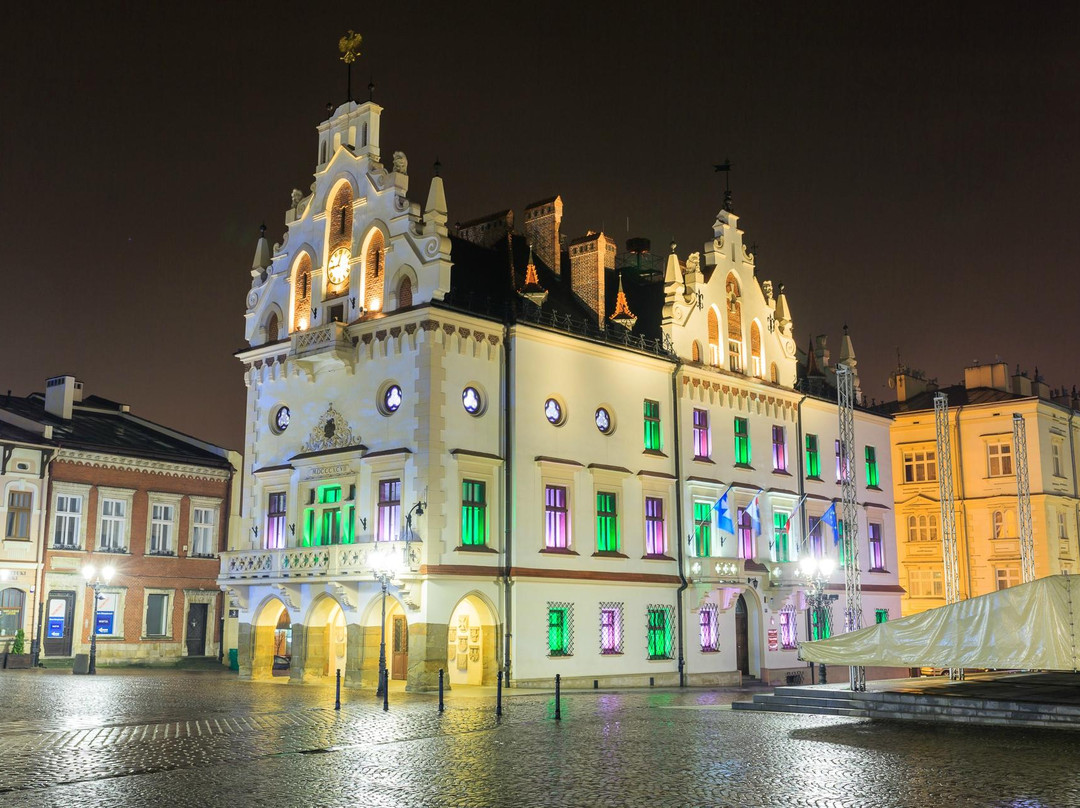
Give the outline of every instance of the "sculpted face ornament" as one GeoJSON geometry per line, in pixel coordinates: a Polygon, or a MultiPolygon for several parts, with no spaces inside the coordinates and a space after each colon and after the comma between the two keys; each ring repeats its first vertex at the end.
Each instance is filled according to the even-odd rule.
{"type": "Polygon", "coordinates": [[[463,392],[462,397],[463,408],[470,414],[475,415],[479,412],[481,405],[481,399],[478,391],[473,387],[466,387],[463,392]]]}
{"type": "Polygon", "coordinates": [[[289,426],[291,418],[291,412],[287,406],[281,406],[275,414],[274,421],[276,428],[279,432],[284,432],[289,426]]]}
{"type": "Polygon", "coordinates": [[[596,410],[595,415],[595,423],[599,431],[604,434],[609,434],[612,428],[612,420],[610,414],[606,408],[602,407],[596,410]]]}
{"type": "Polygon", "coordinates": [[[563,412],[562,407],[557,400],[553,398],[546,399],[544,410],[547,420],[554,425],[558,425],[562,423],[563,419],[563,412]]]}
{"type": "Polygon", "coordinates": [[[398,410],[402,403],[403,399],[401,388],[397,385],[392,385],[386,391],[384,395],[384,406],[387,412],[394,412],[398,410]]]}

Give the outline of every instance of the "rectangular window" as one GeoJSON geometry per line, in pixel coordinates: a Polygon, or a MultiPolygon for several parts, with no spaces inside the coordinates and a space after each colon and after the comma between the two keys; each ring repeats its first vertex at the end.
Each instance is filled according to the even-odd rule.
{"type": "Polygon", "coordinates": [[[320,535],[320,543],[326,545],[341,543],[341,509],[337,507],[325,508],[321,510],[320,535]]]}
{"type": "Polygon", "coordinates": [[[787,459],[785,429],[783,426],[775,425],[772,428],[772,446],[773,470],[777,472],[787,472],[787,459]]]}
{"type": "Polygon", "coordinates": [[[839,440],[835,440],[834,443],[836,477],[838,483],[843,480],[843,469],[841,444],[839,440]]]}
{"type": "Polygon", "coordinates": [[[1056,440],[1051,443],[1052,452],[1053,476],[1064,477],[1064,467],[1062,457],[1062,443],[1056,440]]]}
{"type": "Polygon", "coordinates": [[[738,546],[739,558],[744,559],[752,559],[755,557],[754,534],[752,522],[749,512],[740,506],[737,510],[736,528],[738,535],[738,546]]]}
{"type": "Polygon", "coordinates": [[[988,460],[988,475],[992,477],[1001,476],[1009,476],[1013,475],[1012,452],[1011,443],[1005,442],[987,444],[988,460]]]}
{"type": "Polygon", "coordinates": [[[818,560],[824,556],[824,545],[823,530],[820,517],[816,516],[808,516],[808,533],[811,555],[818,560]]]}
{"type": "Polygon", "coordinates": [[[208,508],[193,508],[193,529],[191,555],[205,557],[214,556],[214,530],[216,519],[216,510],[208,508]]]}
{"type": "Polygon", "coordinates": [[[868,488],[879,488],[879,478],[878,467],[876,457],[876,448],[872,446],[865,446],[866,483],[868,488]]]}
{"type": "Polygon", "coordinates": [[[545,489],[545,547],[556,549],[568,549],[570,537],[567,501],[567,489],[561,486],[547,485],[545,489]]]}
{"type": "Polygon", "coordinates": [[[783,650],[791,650],[797,648],[798,643],[797,638],[797,623],[794,606],[786,606],[779,613],[779,633],[780,645],[783,650]]]}
{"type": "Polygon", "coordinates": [[[665,555],[667,550],[665,525],[662,499],[653,497],[645,497],[645,547],[647,555],[665,555]]]}
{"type": "Polygon", "coordinates": [[[806,473],[808,478],[820,479],[820,458],[817,435],[812,434],[808,434],[805,441],[806,457],[806,473]]]}
{"type": "Polygon", "coordinates": [[[623,653],[623,644],[622,640],[623,632],[622,604],[616,603],[600,603],[600,653],[606,655],[623,653]]]}
{"type": "Polygon", "coordinates": [[[597,552],[618,552],[620,546],[616,494],[612,492],[598,492],[596,501],[597,515],[597,552]]]}
{"type": "Polygon", "coordinates": [[[889,610],[886,608],[879,608],[875,610],[875,624],[882,624],[888,622],[889,616],[889,610]]]}
{"type": "Polygon", "coordinates": [[[121,552],[125,549],[124,544],[125,530],[126,504],[123,500],[107,499],[101,499],[101,517],[99,545],[100,550],[108,552],[121,552]]]}
{"type": "Polygon", "coordinates": [[[647,611],[647,646],[649,659],[670,659],[672,655],[672,636],[673,608],[668,606],[648,606],[647,611]]]}
{"type": "Polygon", "coordinates": [[[269,493],[268,501],[266,531],[266,549],[283,548],[287,546],[286,529],[286,510],[287,496],[285,492],[269,493]]]}
{"type": "Polygon", "coordinates": [[[748,419],[737,417],[734,420],[734,437],[735,461],[737,465],[750,465],[751,459],[751,449],[748,430],[748,419]]]}
{"type": "Polygon", "coordinates": [[[151,532],[150,555],[174,555],[173,534],[175,520],[174,516],[175,512],[174,506],[159,503],[151,505],[151,532]]]}
{"type": "Polygon", "coordinates": [[[395,478],[379,481],[378,487],[377,526],[376,541],[395,541],[398,537],[398,525],[400,520],[401,498],[401,480],[395,478]]]}
{"type": "Polygon", "coordinates": [[[904,483],[912,483],[931,482],[937,480],[936,450],[915,450],[903,452],[904,471],[904,483]]]}
{"type": "Polygon", "coordinates": [[[729,338],[728,345],[729,369],[733,372],[742,373],[742,349],[741,342],[729,338]]]}
{"type": "Polygon", "coordinates": [[[568,604],[548,604],[548,656],[567,656],[572,654],[570,623],[570,609],[568,604]]]}
{"type": "Polygon", "coordinates": [[[1020,570],[1016,567],[998,567],[995,571],[996,586],[999,591],[1020,584],[1020,570]]]}
{"type": "Polygon", "coordinates": [[[790,514],[780,511],[774,511],[773,515],[774,523],[774,542],[775,560],[779,562],[785,562],[791,560],[789,536],[789,524],[790,514]]]}
{"type": "Polygon", "coordinates": [[[651,451],[661,451],[662,445],[660,414],[660,406],[658,401],[645,399],[643,403],[644,429],[644,449],[651,451]]]}
{"type": "Polygon", "coordinates": [[[718,607],[714,604],[706,604],[700,609],[699,618],[700,648],[702,652],[715,652],[719,651],[718,640],[718,607]]]}
{"type": "Polygon", "coordinates": [[[120,627],[117,622],[118,602],[118,594],[114,592],[103,592],[98,598],[94,632],[99,636],[116,636],[120,627]]]}
{"type": "Polygon", "coordinates": [[[54,547],[68,549],[75,549],[79,548],[82,497],[77,495],[66,495],[58,494],[56,500],[56,512],[54,532],[54,547]]]}
{"type": "Polygon", "coordinates": [[[693,413],[693,437],[694,455],[695,459],[708,459],[710,455],[710,445],[709,418],[707,410],[694,408],[693,413]]]}
{"type": "Polygon", "coordinates": [[[937,541],[939,537],[938,530],[938,516],[934,514],[909,516],[907,520],[908,532],[908,541],[937,541]]]}
{"type": "Polygon", "coordinates": [[[1065,512],[1059,511],[1057,514],[1057,520],[1059,539],[1066,540],[1069,538],[1067,523],[1067,517],[1065,512]]]}
{"type": "Polygon", "coordinates": [[[883,532],[883,527],[881,523],[868,522],[868,537],[870,561],[870,571],[885,571],[885,557],[882,530],[883,532]]]}
{"type": "Polygon", "coordinates": [[[5,537],[15,539],[28,539],[33,492],[11,491],[9,495],[5,537]]]}
{"type": "Polygon", "coordinates": [[[909,569],[908,576],[908,589],[911,597],[931,597],[940,598],[944,595],[943,574],[940,569],[924,568],[909,569]]]}
{"type": "Polygon", "coordinates": [[[484,481],[463,480],[462,487],[462,544],[469,546],[482,546],[486,544],[487,527],[486,522],[486,485],[484,481]]]}
{"type": "Polygon", "coordinates": [[[167,611],[170,597],[166,594],[149,593],[147,597],[146,622],[146,637],[165,637],[167,630],[167,611]]]}
{"type": "Polygon", "coordinates": [[[712,505],[707,502],[694,502],[694,511],[695,554],[698,558],[711,556],[711,533],[712,505]]]}
{"type": "Polygon", "coordinates": [[[816,641],[822,639],[828,639],[831,635],[831,609],[829,605],[824,608],[818,609],[809,609],[810,635],[811,641],[816,641]]]}

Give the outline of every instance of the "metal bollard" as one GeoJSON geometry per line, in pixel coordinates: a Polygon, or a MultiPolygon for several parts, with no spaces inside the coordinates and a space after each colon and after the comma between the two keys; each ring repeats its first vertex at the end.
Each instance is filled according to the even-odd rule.
{"type": "Polygon", "coordinates": [[[556,674],[555,681],[555,712],[554,716],[555,720],[561,720],[560,690],[561,688],[561,678],[560,674],[556,674]]]}
{"type": "Polygon", "coordinates": [[[497,675],[497,689],[496,712],[497,717],[502,715],[502,702],[503,680],[503,671],[500,670],[497,675]]]}
{"type": "Polygon", "coordinates": [[[336,685],[335,710],[341,710],[341,669],[336,669],[336,685]]]}
{"type": "Polygon", "coordinates": [[[382,675],[383,703],[383,710],[388,712],[388,691],[389,671],[384,671],[382,675]]]}
{"type": "Polygon", "coordinates": [[[440,713],[444,712],[444,670],[439,668],[438,685],[438,710],[440,713]]]}

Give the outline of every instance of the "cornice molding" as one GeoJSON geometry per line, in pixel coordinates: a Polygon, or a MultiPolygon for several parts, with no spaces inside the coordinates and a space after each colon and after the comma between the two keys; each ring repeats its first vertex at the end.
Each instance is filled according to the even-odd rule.
{"type": "Polygon", "coordinates": [[[160,474],[164,476],[220,481],[227,481],[230,477],[228,470],[142,458],[122,456],[61,448],[57,460],[83,466],[160,474]]]}

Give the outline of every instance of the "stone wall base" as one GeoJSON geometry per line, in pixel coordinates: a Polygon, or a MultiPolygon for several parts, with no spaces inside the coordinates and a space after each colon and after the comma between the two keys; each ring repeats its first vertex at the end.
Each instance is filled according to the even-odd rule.
{"type": "MultiPolygon", "coordinates": [[[[652,678],[652,686],[667,688],[679,686],[678,672],[658,672],[651,674],[647,673],[616,675],[562,677],[560,683],[561,689],[593,689],[595,681],[597,689],[622,688],[648,688],[652,678]]],[[[553,689],[555,683],[554,676],[542,678],[513,678],[512,687],[519,688],[553,689]]]]}

